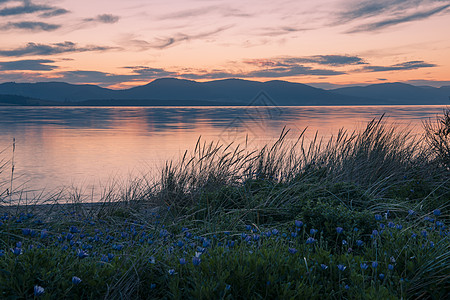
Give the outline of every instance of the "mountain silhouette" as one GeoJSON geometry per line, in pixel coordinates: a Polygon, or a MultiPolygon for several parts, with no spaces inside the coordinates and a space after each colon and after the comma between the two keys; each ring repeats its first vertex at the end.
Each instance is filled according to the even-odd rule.
{"type": "Polygon", "coordinates": [[[251,104],[258,105],[258,97],[263,91],[264,97],[269,98],[268,105],[292,106],[303,105],[379,105],[396,104],[400,105],[413,104],[449,104],[450,86],[438,88],[430,87],[421,87],[400,83],[388,83],[372,85],[361,87],[352,87],[327,90],[312,87],[305,84],[277,80],[262,82],[238,79],[229,79],[204,82],[172,78],[161,78],[144,85],[122,90],[114,90],[93,85],[77,85],[61,82],[17,83],[11,82],[0,84],[0,101],[6,102],[12,95],[41,100],[43,105],[49,105],[49,103],[77,105],[247,105],[251,104]]]}
{"type": "Polygon", "coordinates": [[[357,97],[364,95],[368,98],[375,99],[383,99],[391,104],[404,105],[416,105],[420,104],[424,105],[431,104],[450,104],[449,98],[450,94],[450,88],[446,87],[436,88],[428,86],[420,87],[402,83],[383,83],[361,87],[353,87],[334,89],[333,92],[343,95],[357,97]]]}

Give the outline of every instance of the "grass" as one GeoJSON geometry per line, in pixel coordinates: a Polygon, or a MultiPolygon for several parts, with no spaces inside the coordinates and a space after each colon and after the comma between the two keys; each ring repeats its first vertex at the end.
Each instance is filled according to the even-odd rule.
{"type": "Polygon", "coordinates": [[[240,145],[198,142],[192,153],[187,152],[179,162],[168,162],[163,168],[159,180],[134,179],[124,187],[112,185],[93,203],[86,205],[85,193],[77,189],[23,199],[28,194],[15,192],[14,197],[29,205],[11,205],[5,191],[9,185],[7,171],[12,162],[3,161],[0,175],[6,179],[0,185],[0,197],[4,203],[0,217],[0,297],[5,299],[52,298],[82,299],[95,298],[118,299],[146,299],[151,298],[186,299],[269,299],[277,298],[326,299],[358,298],[373,299],[442,299],[450,295],[450,245],[449,241],[450,173],[441,156],[420,137],[415,137],[386,124],[382,117],[369,123],[363,131],[349,132],[343,130],[326,142],[317,137],[308,144],[303,134],[296,140],[289,139],[289,132],[285,129],[273,144],[254,150],[244,148],[240,145]]]}

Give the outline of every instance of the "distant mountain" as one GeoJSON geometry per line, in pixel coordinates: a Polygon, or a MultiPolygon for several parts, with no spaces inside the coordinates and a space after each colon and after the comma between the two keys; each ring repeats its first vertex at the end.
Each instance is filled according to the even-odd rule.
{"type": "Polygon", "coordinates": [[[446,87],[436,88],[428,86],[424,86],[420,87],[402,83],[384,83],[382,84],[378,84],[361,87],[352,87],[335,89],[330,91],[338,94],[355,97],[360,97],[362,96],[373,99],[383,99],[389,102],[389,104],[410,105],[416,105],[420,104],[424,105],[429,104],[450,104],[450,87],[446,87]]]}
{"type": "Polygon", "coordinates": [[[60,82],[20,83],[6,83],[0,84],[0,94],[11,95],[40,99],[42,106],[51,101],[67,105],[188,105],[300,105],[375,105],[398,104],[449,104],[450,86],[441,88],[427,87],[419,87],[400,83],[380,84],[363,87],[353,87],[328,90],[316,88],[303,84],[276,80],[265,82],[261,82],[237,79],[218,80],[206,82],[200,82],[171,78],[164,78],[155,80],[145,85],[122,90],[114,90],[91,85],[76,85],[60,82]]]}
{"type": "Polygon", "coordinates": [[[0,94],[4,94],[17,95],[61,102],[68,101],[77,101],[89,99],[90,98],[84,98],[87,96],[97,99],[106,98],[110,98],[114,94],[112,90],[92,85],[75,85],[62,82],[51,82],[29,83],[15,83],[9,82],[7,83],[0,84],[0,94]]]}
{"type": "Polygon", "coordinates": [[[3,106],[7,105],[8,106],[14,105],[21,106],[30,106],[49,105],[58,105],[58,103],[57,102],[42,100],[34,98],[15,95],[8,95],[0,94],[0,105],[3,106]]]}

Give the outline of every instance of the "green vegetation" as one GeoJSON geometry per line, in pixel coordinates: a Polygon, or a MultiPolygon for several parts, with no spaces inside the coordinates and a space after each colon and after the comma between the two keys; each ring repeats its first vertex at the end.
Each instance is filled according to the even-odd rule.
{"type": "Polygon", "coordinates": [[[449,156],[441,142],[435,143],[433,137],[449,139],[449,110],[438,121],[439,127],[431,121],[425,124],[425,139],[390,127],[380,119],[371,121],[363,131],[349,133],[343,130],[325,143],[317,137],[310,144],[301,136],[291,144],[284,130],[274,144],[253,151],[232,145],[198,143],[192,154],[187,154],[178,162],[168,162],[163,169],[160,180],[152,182],[139,178],[124,188],[114,187],[104,192],[98,204],[83,204],[80,192],[62,192],[51,195],[40,195],[34,202],[15,193],[13,197],[28,205],[8,205],[10,191],[7,170],[12,162],[0,161],[0,198],[3,202],[0,217],[0,298],[83,299],[91,298],[124,299],[172,298],[177,299],[319,299],[363,298],[368,299],[444,299],[450,295],[450,246],[449,239],[450,195],[449,156]]]}

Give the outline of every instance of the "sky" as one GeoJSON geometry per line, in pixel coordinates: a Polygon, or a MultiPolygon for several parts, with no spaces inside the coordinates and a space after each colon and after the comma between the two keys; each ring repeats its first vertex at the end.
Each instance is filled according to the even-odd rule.
{"type": "Polygon", "coordinates": [[[260,81],[283,80],[308,84],[326,89],[343,86],[364,85],[388,82],[403,82],[416,85],[444,86],[450,83],[450,0],[277,0],[129,0],[125,1],[109,0],[0,0],[0,82],[27,82],[62,81],[77,84],[93,84],[116,89],[146,84],[157,78],[171,77],[200,81],[234,78],[260,81]]]}

